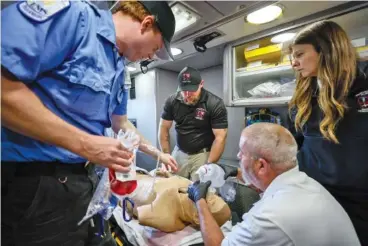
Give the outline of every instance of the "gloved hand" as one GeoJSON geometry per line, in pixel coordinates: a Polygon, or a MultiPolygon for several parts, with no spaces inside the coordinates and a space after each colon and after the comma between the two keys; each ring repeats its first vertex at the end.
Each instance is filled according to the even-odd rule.
{"type": "Polygon", "coordinates": [[[224,176],[224,180],[225,180],[229,177],[237,177],[238,173],[238,168],[236,167],[222,165],[218,164],[224,171],[225,172],[224,176]]]}
{"type": "Polygon", "coordinates": [[[198,201],[203,198],[204,200],[206,197],[206,196],[208,189],[211,184],[211,181],[208,181],[204,183],[200,183],[199,181],[196,181],[188,187],[188,195],[191,200],[196,203],[198,201]]]}

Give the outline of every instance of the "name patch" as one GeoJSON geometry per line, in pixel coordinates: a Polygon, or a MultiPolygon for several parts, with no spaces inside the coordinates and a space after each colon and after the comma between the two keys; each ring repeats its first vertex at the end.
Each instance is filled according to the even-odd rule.
{"type": "Polygon", "coordinates": [[[18,8],[21,13],[27,17],[35,21],[39,22],[43,22],[47,20],[51,17],[57,14],[57,13],[70,6],[70,4],[69,0],[47,0],[43,1],[33,0],[27,0],[29,1],[25,1],[18,4],[18,8]]]}

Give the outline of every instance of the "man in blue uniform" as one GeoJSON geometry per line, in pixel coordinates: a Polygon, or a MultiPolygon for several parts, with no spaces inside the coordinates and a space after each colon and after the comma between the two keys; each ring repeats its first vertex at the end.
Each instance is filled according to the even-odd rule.
{"type": "MultiPolygon", "coordinates": [[[[120,129],[135,129],[126,116],[127,93],[124,89],[124,65],[125,59],[132,61],[151,58],[155,55],[165,60],[170,57],[170,43],[175,30],[175,21],[172,11],[166,2],[134,2],[126,1],[119,3],[114,14],[97,8],[87,1],[31,1],[15,3],[2,10],[1,50],[2,72],[1,78],[2,146],[2,245],[71,245],[75,246],[88,244],[88,223],[76,226],[85,213],[93,193],[94,176],[88,175],[85,165],[87,160],[121,172],[129,172],[132,155],[118,140],[103,136],[104,129],[112,127],[116,132],[120,129]]],[[[159,155],[162,162],[175,168],[175,162],[171,156],[154,151],[143,138],[139,149],[154,156],[159,155]]]]}

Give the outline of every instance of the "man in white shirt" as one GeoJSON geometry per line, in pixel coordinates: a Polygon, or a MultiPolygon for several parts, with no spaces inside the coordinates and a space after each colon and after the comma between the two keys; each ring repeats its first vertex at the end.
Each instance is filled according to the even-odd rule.
{"type": "Polygon", "coordinates": [[[188,190],[189,196],[196,204],[199,215],[202,235],[206,246],[219,245],[258,245],[263,246],[272,245],[321,246],[351,246],[360,245],[356,232],[347,214],[336,200],[317,182],[299,170],[296,162],[297,144],[289,131],[281,126],[268,123],[256,123],[243,130],[239,145],[240,150],[238,155],[242,176],[244,180],[264,192],[261,200],[257,202],[249,212],[243,215],[243,221],[234,227],[232,231],[225,237],[209,211],[205,198],[210,182],[204,183],[194,183],[188,190]]]}

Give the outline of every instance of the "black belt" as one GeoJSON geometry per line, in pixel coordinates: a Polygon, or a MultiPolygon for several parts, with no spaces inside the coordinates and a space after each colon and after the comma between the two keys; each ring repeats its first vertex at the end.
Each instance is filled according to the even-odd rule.
{"type": "Polygon", "coordinates": [[[190,152],[185,151],[181,149],[179,149],[180,151],[184,153],[189,155],[193,155],[207,152],[210,152],[210,148],[204,148],[198,151],[190,152]]]}
{"type": "Polygon", "coordinates": [[[85,163],[76,163],[70,164],[72,163],[52,162],[1,162],[1,170],[6,169],[11,172],[13,172],[14,176],[20,177],[29,176],[51,176],[65,174],[87,174],[88,171],[86,170],[85,163]]]}

